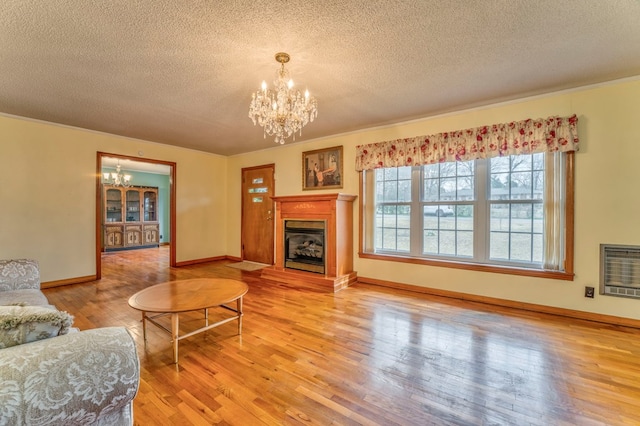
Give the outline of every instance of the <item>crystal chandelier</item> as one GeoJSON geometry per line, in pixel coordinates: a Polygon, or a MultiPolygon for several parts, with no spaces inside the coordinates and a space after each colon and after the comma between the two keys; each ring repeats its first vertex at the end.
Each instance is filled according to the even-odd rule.
{"type": "Polygon", "coordinates": [[[108,173],[103,173],[104,181],[105,184],[110,184],[110,185],[127,187],[131,186],[131,181],[132,175],[122,173],[120,165],[118,161],[115,172],[108,173]]]}
{"type": "Polygon", "coordinates": [[[317,117],[317,102],[314,97],[310,96],[308,90],[302,95],[297,89],[293,89],[294,84],[284,66],[291,59],[287,53],[280,52],[275,55],[276,61],[280,63],[281,67],[277,72],[277,78],[274,82],[275,90],[268,89],[265,80],[262,84],[262,89],[253,94],[249,110],[249,116],[254,124],[260,124],[264,130],[264,135],[275,136],[275,143],[284,144],[285,139],[293,135],[294,141],[296,132],[302,133],[302,128],[317,117]]]}

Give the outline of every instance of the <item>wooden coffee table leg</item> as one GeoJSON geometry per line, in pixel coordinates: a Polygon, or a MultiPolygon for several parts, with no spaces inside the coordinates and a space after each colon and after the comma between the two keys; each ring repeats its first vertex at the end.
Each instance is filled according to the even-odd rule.
{"type": "Polygon", "coordinates": [[[174,363],[177,364],[178,362],[178,343],[179,317],[178,313],[171,313],[171,331],[173,342],[173,347],[174,363]]]}
{"type": "Polygon", "coordinates": [[[243,297],[239,297],[237,300],[237,305],[238,325],[238,332],[239,336],[241,334],[242,326],[242,303],[243,297]]]}
{"type": "Polygon", "coordinates": [[[142,314],[142,318],[143,334],[143,338],[146,344],[147,339],[146,330],[146,312],[143,311],[142,314]]]}

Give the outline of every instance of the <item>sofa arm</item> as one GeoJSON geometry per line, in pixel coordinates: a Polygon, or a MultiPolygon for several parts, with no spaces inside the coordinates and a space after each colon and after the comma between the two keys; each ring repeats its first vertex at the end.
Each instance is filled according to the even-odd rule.
{"type": "Polygon", "coordinates": [[[40,277],[39,266],[37,261],[29,259],[11,259],[9,260],[0,260],[0,291],[27,289],[40,289],[40,277]]]}
{"type": "Polygon", "coordinates": [[[110,327],[82,331],[0,350],[0,424],[132,424],[132,401],[138,391],[140,372],[139,361],[134,340],[125,327],[110,327]],[[129,417],[122,423],[122,416],[129,417]]]}

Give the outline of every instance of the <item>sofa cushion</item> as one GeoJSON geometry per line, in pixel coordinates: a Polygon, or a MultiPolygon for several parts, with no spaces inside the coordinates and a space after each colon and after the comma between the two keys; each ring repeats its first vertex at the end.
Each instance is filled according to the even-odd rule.
{"type": "Polygon", "coordinates": [[[8,260],[0,260],[0,291],[5,291],[21,289],[40,289],[40,276],[38,262],[31,259],[10,259],[8,260]]]}
{"type": "Polygon", "coordinates": [[[0,306],[0,348],[5,348],[48,338],[60,335],[67,334],[73,321],[73,317],[69,313],[39,306],[0,306]]]}
{"type": "Polygon", "coordinates": [[[13,305],[17,304],[32,305],[50,305],[45,295],[40,290],[32,289],[19,289],[21,290],[0,291],[0,305],[13,305]]]}

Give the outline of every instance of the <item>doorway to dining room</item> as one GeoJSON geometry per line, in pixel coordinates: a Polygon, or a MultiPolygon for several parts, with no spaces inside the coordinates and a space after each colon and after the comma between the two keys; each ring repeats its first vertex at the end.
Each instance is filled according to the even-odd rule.
{"type": "MultiPolygon", "coordinates": [[[[167,182],[157,186],[162,206],[159,212],[159,230],[158,241],[161,246],[168,246],[168,266],[176,267],[176,228],[175,224],[176,208],[175,186],[176,163],[166,161],[127,156],[113,153],[97,152],[96,192],[96,278],[100,279],[102,275],[102,266],[104,249],[105,225],[103,218],[103,186],[104,180],[103,171],[113,167],[117,164],[124,166],[123,170],[134,176],[129,185],[133,186],[144,184],[145,178],[155,174],[165,175],[164,179],[153,178],[152,182],[167,182]]],[[[146,181],[148,186],[149,177],[146,181]]]]}

